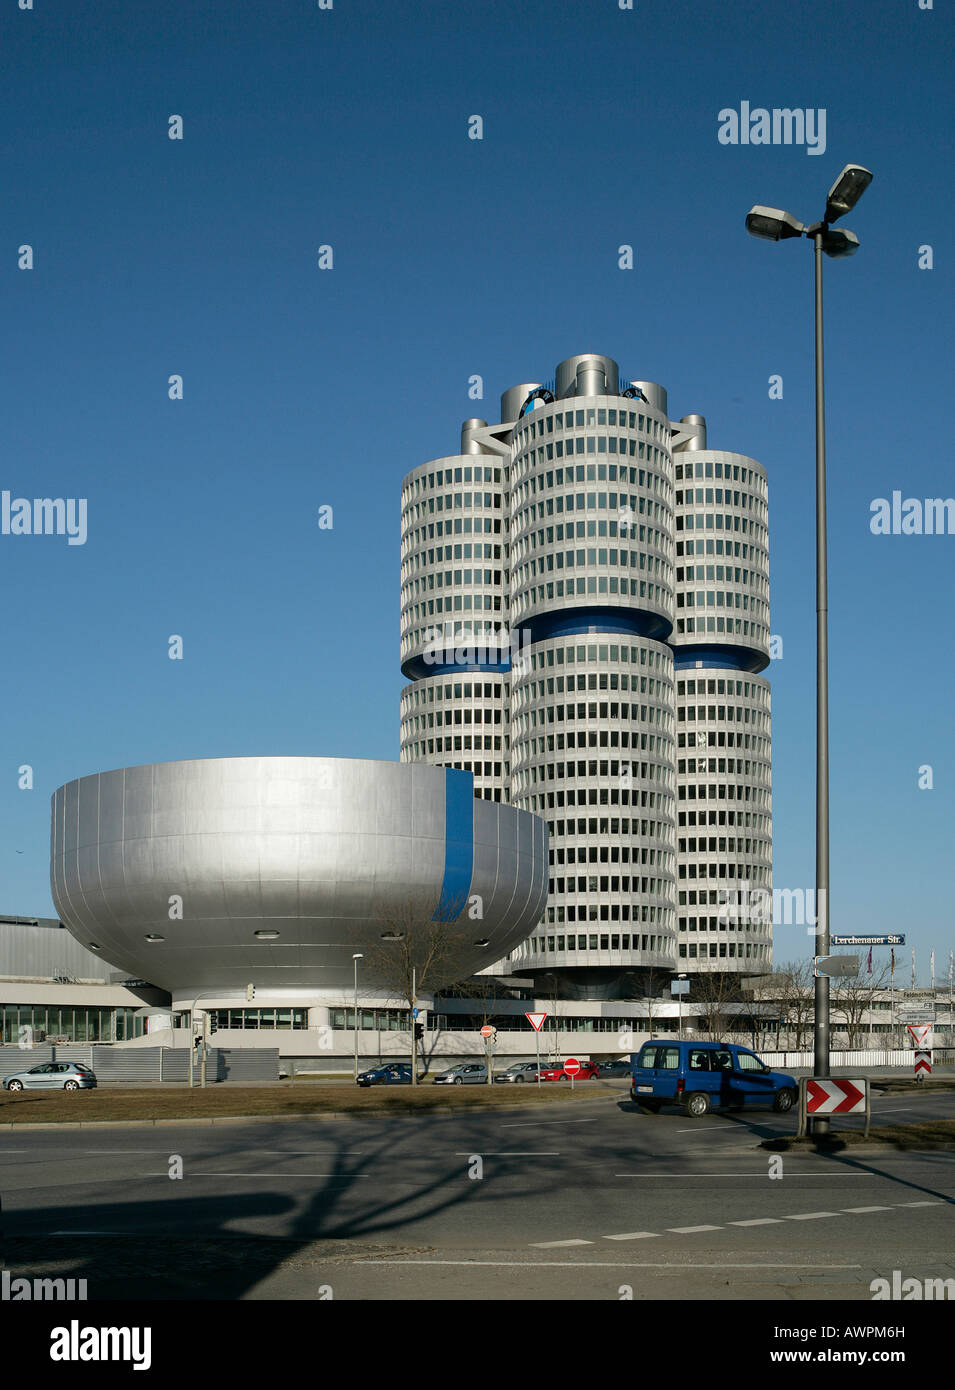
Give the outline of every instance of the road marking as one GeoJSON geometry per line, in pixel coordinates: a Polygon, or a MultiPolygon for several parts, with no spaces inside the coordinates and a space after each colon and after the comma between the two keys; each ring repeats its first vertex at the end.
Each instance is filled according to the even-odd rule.
{"type": "Polygon", "coordinates": [[[555,1241],[531,1243],[533,1248],[553,1248],[586,1245],[592,1245],[593,1241],[578,1239],[568,1239],[555,1241]]]}
{"type": "MultiPolygon", "coordinates": [[[[712,1132],[719,1129],[736,1129],[737,1125],[710,1125],[704,1127],[706,1132],[712,1132]]],[[[676,1133],[685,1133],[690,1132],[701,1133],[701,1127],[697,1125],[693,1127],[677,1130],[676,1133]]]]}
{"type": "Polygon", "coordinates": [[[426,1265],[460,1267],[535,1268],[618,1268],[729,1269],[838,1270],[857,1270],[863,1267],[859,1264],[785,1264],[763,1263],[731,1263],[727,1262],[690,1264],[682,1262],[539,1261],[445,1260],[398,1258],[359,1258],[354,1259],[353,1264],[410,1265],[426,1265]]]}
{"type": "Polygon", "coordinates": [[[916,1201],[894,1204],[900,1207],[925,1207],[933,1205],[947,1205],[947,1203],[934,1200],[930,1201],[916,1201]]]}
{"type": "MultiPolygon", "coordinates": [[[[341,1180],[350,1180],[354,1178],[366,1178],[372,1175],[365,1173],[307,1173],[289,1174],[272,1172],[262,1173],[236,1172],[224,1172],[216,1170],[207,1170],[197,1172],[193,1170],[190,1176],[227,1176],[231,1178],[310,1178],[335,1178],[341,1180]]],[[[157,1174],[148,1174],[145,1176],[168,1176],[168,1172],[157,1174]]]]}
{"type": "Polygon", "coordinates": [[[687,1234],[718,1230],[722,1229],[722,1226],[712,1225],[700,1225],[680,1228],[665,1228],[669,1231],[674,1233],[687,1234]]]}
{"type": "Polygon", "coordinates": [[[816,1212],[792,1215],[787,1216],[785,1219],[796,1220],[806,1220],[833,1217],[839,1214],[838,1212],[821,1211],[816,1212]]]}
{"type": "MultiPolygon", "coordinates": [[[[616,1173],[612,1176],[619,1178],[673,1178],[682,1180],[694,1178],[732,1178],[751,1180],[755,1177],[766,1176],[761,1168],[757,1173],[649,1173],[616,1173]]],[[[844,1173],[840,1174],[824,1173],[789,1173],[788,1178],[819,1178],[827,1181],[833,1178],[873,1178],[871,1173],[844,1173]]]]}
{"type": "Polygon", "coordinates": [[[589,1118],[561,1121],[516,1122],[506,1122],[499,1127],[535,1127],[571,1124],[596,1122],[599,1117],[589,1117],[589,1118]]]}
{"type": "Polygon", "coordinates": [[[727,1224],[735,1226],[746,1227],[768,1224],[782,1224],[782,1218],[755,1218],[745,1220],[731,1221],[727,1224]]]}
{"type": "Polygon", "coordinates": [[[863,1214],[875,1212],[892,1210],[891,1206],[883,1206],[873,1205],[847,1209],[843,1209],[845,1212],[855,1214],[863,1214]]]}
{"type": "Polygon", "coordinates": [[[621,1234],[605,1236],[603,1238],[609,1240],[621,1241],[648,1238],[659,1238],[659,1233],[641,1231],[641,1232],[621,1234]]]}
{"type": "Polygon", "coordinates": [[[487,1157],[498,1156],[559,1156],[559,1151],[511,1151],[491,1152],[475,1147],[475,1149],[467,1151],[455,1151],[454,1156],[464,1156],[468,1157],[475,1156],[487,1157]]]}

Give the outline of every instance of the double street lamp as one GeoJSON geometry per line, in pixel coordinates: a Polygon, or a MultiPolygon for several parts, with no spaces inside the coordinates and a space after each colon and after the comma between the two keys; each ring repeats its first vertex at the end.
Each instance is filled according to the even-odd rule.
{"type": "MultiPolygon", "coordinates": [[[[822,273],[822,254],[838,259],[853,255],[860,248],[857,236],[847,229],[834,228],[830,225],[852,209],[873,178],[870,171],[853,163],[845,167],[828,193],[823,220],[807,226],[786,211],[757,205],[746,215],[746,231],[758,238],[773,241],[805,236],[813,241],[815,268],[815,370],[817,675],[816,690],[817,730],[816,791],[816,957],[830,954],[829,895],[829,761],[828,738],[828,599],[822,273]]],[[[829,1077],[829,977],[816,973],[814,984],[814,1076],[829,1077]]],[[[813,1120],[813,1133],[829,1132],[828,1116],[813,1120]]]]}

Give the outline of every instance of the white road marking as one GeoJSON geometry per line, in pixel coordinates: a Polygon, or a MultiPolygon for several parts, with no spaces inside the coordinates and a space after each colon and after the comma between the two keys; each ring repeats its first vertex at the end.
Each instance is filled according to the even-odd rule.
{"type": "Polygon", "coordinates": [[[807,1213],[786,1216],[785,1219],[796,1220],[805,1220],[826,1218],[836,1216],[842,1213],[826,1211],[807,1213]]]}
{"type": "Polygon", "coordinates": [[[693,1127],[677,1130],[676,1133],[684,1133],[693,1132],[698,1133],[705,1132],[709,1133],[719,1129],[736,1129],[737,1125],[709,1125],[701,1128],[699,1125],[693,1127]]]}
{"type": "Polygon", "coordinates": [[[553,1248],[575,1246],[594,1244],[592,1241],[580,1239],[570,1239],[568,1240],[563,1240],[544,1242],[538,1242],[532,1243],[532,1248],[553,1248]]]}
{"type": "Polygon", "coordinates": [[[619,1241],[640,1239],[647,1238],[659,1238],[659,1233],[641,1231],[641,1232],[612,1235],[602,1237],[605,1239],[619,1241]]]}
{"type": "Polygon", "coordinates": [[[493,1152],[482,1150],[477,1146],[473,1149],[468,1151],[455,1151],[454,1156],[464,1156],[469,1157],[473,1155],[484,1157],[501,1156],[559,1156],[559,1151],[509,1151],[493,1152]]]}
{"type": "MultiPolygon", "coordinates": [[[[615,1173],[613,1177],[626,1178],[674,1178],[682,1180],[694,1178],[735,1178],[747,1180],[766,1175],[761,1169],[758,1173],[649,1173],[615,1173]]],[[[873,1178],[871,1173],[788,1173],[788,1178],[818,1178],[828,1180],[835,1178],[873,1178]]]]}
{"type": "Polygon", "coordinates": [[[727,1224],[735,1226],[747,1227],[768,1224],[782,1224],[782,1218],[755,1218],[745,1220],[731,1221],[727,1224]]]}
{"type": "MultiPolygon", "coordinates": [[[[227,1176],[233,1178],[334,1178],[341,1180],[350,1180],[354,1178],[366,1178],[372,1175],[365,1173],[305,1173],[289,1174],[272,1172],[264,1173],[232,1172],[223,1172],[216,1170],[197,1171],[193,1170],[190,1176],[227,1176]]],[[[169,1176],[163,1173],[158,1174],[149,1174],[146,1176],[169,1176]]]]}
{"type": "Polygon", "coordinates": [[[855,1214],[863,1214],[875,1212],[892,1210],[891,1206],[883,1206],[873,1205],[854,1208],[843,1209],[844,1212],[855,1214]]]}
{"type": "Polygon", "coordinates": [[[589,1118],[561,1121],[516,1122],[506,1122],[499,1127],[535,1127],[561,1125],[567,1124],[590,1123],[595,1122],[599,1117],[589,1117],[589,1118]]]}
{"type": "Polygon", "coordinates": [[[933,1205],[947,1205],[946,1203],[934,1200],[930,1201],[915,1201],[895,1204],[896,1206],[903,1207],[925,1207],[933,1205]]]}
{"type": "Polygon", "coordinates": [[[722,1229],[722,1226],[712,1225],[700,1225],[680,1228],[665,1228],[669,1231],[674,1233],[687,1234],[718,1230],[722,1229]]]}
{"type": "Polygon", "coordinates": [[[475,1260],[436,1260],[401,1258],[357,1258],[352,1264],[413,1265],[426,1265],[459,1267],[536,1268],[624,1268],[729,1269],[838,1270],[857,1270],[863,1267],[859,1264],[785,1264],[763,1263],[731,1263],[727,1262],[691,1264],[682,1262],[590,1261],[509,1261],[475,1260]]]}

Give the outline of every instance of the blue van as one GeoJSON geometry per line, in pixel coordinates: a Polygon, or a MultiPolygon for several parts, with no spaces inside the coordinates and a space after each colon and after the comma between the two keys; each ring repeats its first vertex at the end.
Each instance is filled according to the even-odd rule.
{"type": "Polygon", "coordinates": [[[657,1040],[646,1041],[638,1053],[631,1054],[632,1079],[630,1097],[643,1113],[657,1113],[664,1104],[682,1105],[693,1118],[704,1115],[712,1108],[740,1109],[750,1106],[770,1107],[779,1114],[789,1111],[798,1098],[797,1082],[791,1075],[770,1070],[752,1051],[738,1045],[721,1042],[657,1040]]]}

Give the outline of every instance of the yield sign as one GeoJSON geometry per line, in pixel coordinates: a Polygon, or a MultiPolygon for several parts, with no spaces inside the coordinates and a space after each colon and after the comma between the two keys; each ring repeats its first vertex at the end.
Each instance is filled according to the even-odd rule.
{"type": "Polygon", "coordinates": [[[866,1082],[862,1080],[855,1081],[843,1079],[818,1079],[812,1078],[807,1080],[806,1105],[806,1114],[846,1114],[865,1110],[866,1090],[866,1082]]]}
{"type": "Polygon", "coordinates": [[[932,1030],[932,1024],[917,1024],[919,1025],[908,1024],[907,1029],[912,1036],[917,1047],[924,1047],[932,1030]]]}
{"type": "Polygon", "coordinates": [[[531,1024],[535,1031],[539,1032],[547,1016],[547,1012],[528,1012],[524,1014],[531,1024]]]}

